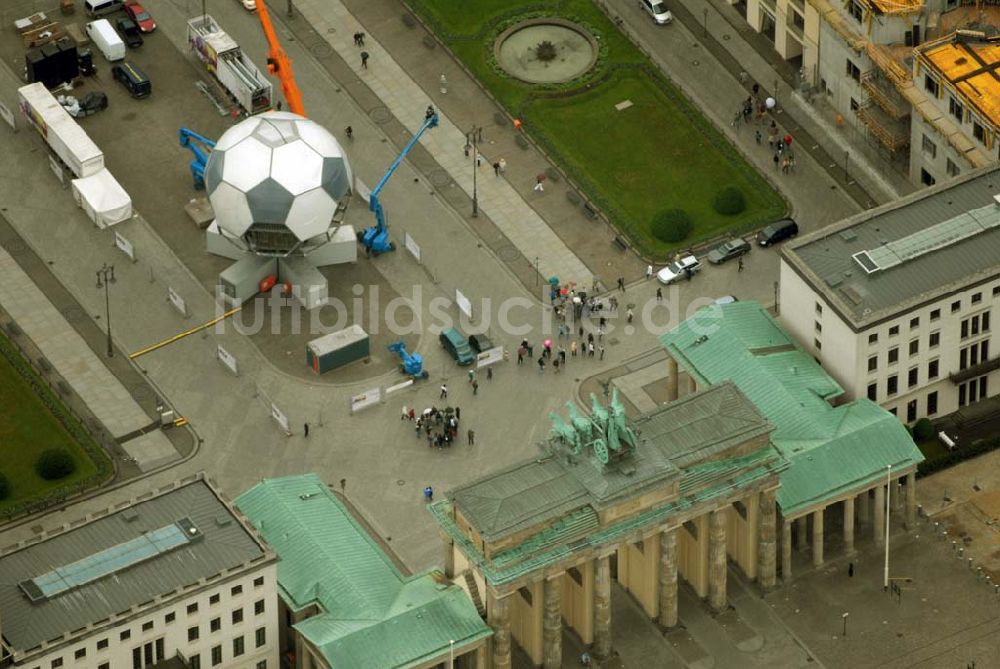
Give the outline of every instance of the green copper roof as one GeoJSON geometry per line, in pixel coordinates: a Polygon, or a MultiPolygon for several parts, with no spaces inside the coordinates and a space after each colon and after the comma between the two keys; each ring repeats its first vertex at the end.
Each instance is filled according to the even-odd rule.
{"type": "Polygon", "coordinates": [[[786,517],[815,503],[829,499],[885,475],[887,464],[896,469],[913,466],[924,459],[904,427],[893,415],[865,398],[834,407],[829,401],[844,392],[810,355],[804,353],[757,302],[738,302],[732,304],[706,307],[660,339],[671,355],[704,386],[732,381],[776,427],[771,442],[792,464],[782,475],[777,500],[786,517]]]}
{"type": "Polygon", "coordinates": [[[448,653],[450,639],[462,646],[491,634],[465,593],[457,586],[441,583],[430,573],[409,577],[403,576],[380,547],[318,477],[313,474],[262,481],[236,499],[236,504],[279,555],[278,579],[282,597],[293,611],[317,602],[321,613],[296,624],[295,628],[321,652],[331,667],[412,667],[448,653]]]}

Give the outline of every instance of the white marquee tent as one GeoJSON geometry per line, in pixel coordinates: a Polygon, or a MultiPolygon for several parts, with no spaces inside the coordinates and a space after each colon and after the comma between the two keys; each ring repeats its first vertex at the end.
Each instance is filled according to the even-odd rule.
{"type": "Polygon", "coordinates": [[[102,229],[121,222],[129,218],[132,214],[132,203],[128,194],[107,169],[102,169],[93,175],[71,181],[74,199],[98,227],[102,229]]]}

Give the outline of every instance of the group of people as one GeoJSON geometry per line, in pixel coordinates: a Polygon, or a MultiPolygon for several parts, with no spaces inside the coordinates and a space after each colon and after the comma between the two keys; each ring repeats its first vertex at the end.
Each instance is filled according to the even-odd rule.
{"type": "MultiPolygon", "coordinates": [[[[430,448],[448,448],[458,439],[458,433],[461,411],[460,407],[446,407],[442,410],[435,407],[428,407],[418,416],[413,408],[408,408],[404,406],[400,420],[411,420],[414,424],[415,436],[419,439],[424,436],[430,448]]],[[[469,445],[474,445],[474,431],[470,428],[467,432],[467,440],[469,445]]]]}
{"type": "MultiPolygon", "coordinates": [[[[772,160],[776,170],[780,170],[784,174],[794,173],[796,164],[795,157],[791,149],[792,137],[786,134],[782,136],[776,121],[772,119],[767,129],[767,142],[773,154],[772,160]]],[[[760,94],[759,84],[754,83],[750,96],[744,100],[731,123],[733,127],[738,129],[741,123],[749,125],[756,112],[756,121],[763,127],[769,108],[767,103],[760,94]]],[[[759,127],[754,133],[756,144],[762,145],[764,134],[759,127]]]]}

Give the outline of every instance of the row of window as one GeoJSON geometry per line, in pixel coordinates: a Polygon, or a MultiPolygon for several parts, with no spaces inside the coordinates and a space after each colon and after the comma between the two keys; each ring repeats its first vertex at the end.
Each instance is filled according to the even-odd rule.
{"type": "MultiPolygon", "coordinates": [[[[212,647],[209,653],[210,666],[214,667],[220,665],[223,661],[223,646],[219,644],[212,647]]],[[[245,652],[245,640],[243,634],[232,639],[232,654],[234,658],[242,656],[245,652]]],[[[263,627],[256,629],[254,641],[256,649],[262,647],[266,644],[266,628],[263,627]]],[[[190,669],[201,669],[202,665],[201,654],[193,654],[188,658],[190,669]]],[[[266,661],[261,661],[256,665],[258,669],[266,669],[266,661]]],[[[141,667],[133,667],[133,669],[144,669],[141,667]]]]}
{"type": "MultiPolygon", "coordinates": [[[[899,379],[897,373],[886,377],[886,396],[891,397],[895,395],[899,392],[899,379]]],[[[907,371],[907,388],[913,388],[919,384],[919,366],[914,366],[907,371]]],[[[927,380],[928,382],[938,378],[940,372],[938,359],[934,359],[929,362],[927,368],[927,380]]],[[[872,382],[867,387],[867,395],[870,400],[878,402],[878,382],[872,382]]]]}
{"type": "MultiPolygon", "coordinates": [[[[979,142],[990,149],[989,133],[986,125],[980,122],[971,110],[966,110],[962,104],[952,95],[949,100],[949,112],[960,124],[964,124],[967,120],[971,120],[972,124],[973,137],[979,142]]],[[[936,77],[929,73],[925,73],[924,82],[925,91],[932,94],[936,98],[941,97],[941,86],[936,77]]]]}
{"type": "MultiPolygon", "coordinates": [[[[239,608],[232,611],[231,616],[232,624],[235,625],[243,622],[244,618],[243,609],[239,608]]],[[[188,642],[193,641],[198,639],[200,635],[200,628],[197,624],[188,628],[188,642]]],[[[216,617],[210,620],[210,632],[218,632],[221,628],[221,617],[216,617]]],[[[254,603],[254,614],[259,615],[263,614],[265,609],[265,601],[262,599],[254,603]]]]}
{"type": "MultiPolygon", "coordinates": [[[[262,615],[265,610],[265,602],[263,598],[254,603],[254,615],[262,615]]],[[[84,659],[87,655],[87,647],[82,647],[74,650],[74,660],[84,659]]],[[[243,621],[243,610],[240,608],[232,612],[233,625],[243,621]]],[[[108,638],[101,638],[96,643],[96,651],[107,650],[109,644],[108,638]]],[[[141,624],[142,633],[154,630],[154,620],[148,620],[141,624]]],[[[176,612],[167,612],[164,617],[164,624],[168,625],[176,621],[176,612]]],[[[131,629],[124,629],[119,634],[119,640],[124,642],[131,638],[131,629]]],[[[231,596],[235,597],[241,595],[243,591],[242,584],[231,587],[231,596]]],[[[51,660],[51,669],[57,669],[64,666],[62,657],[51,660]]],[[[198,603],[196,602],[188,605],[186,610],[189,616],[198,612],[198,603]]],[[[254,578],[253,585],[255,589],[264,586],[264,576],[254,578]]],[[[220,602],[219,592],[210,596],[209,602],[212,606],[220,602]]],[[[212,632],[216,631],[221,627],[220,619],[216,618],[211,622],[212,632]]],[[[188,630],[189,641],[191,641],[191,629],[195,630],[195,640],[197,636],[197,626],[188,630]]],[[[107,663],[100,664],[98,669],[107,669],[107,663]]],[[[154,647],[150,646],[151,653],[154,647]]]]}
{"type": "MultiPolygon", "coordinates": [[[[938,410],[938,391],[933,391],[927,395],[925,400],[926,404],[926,416],[932,416],[936,414],[938,410]]],[[[906,413],[906,422],[911,423],[917,420],[917,411],[918,403],[916,398],[907,402],[906,413]]],[[[894,416],[898,416],[898,411],[895,406],[889,410],[894,416]]]]}
{"type": "MultiPolygon", "coordinates": [[[[899,361],[899,347],[893,347],[888,349],[886,358],[888,367],[895,364],[899,361]]],[[[940,333],[936,331],[929,334],[928,339],[928,349],[934,349],[940,345],[940,333]]],[[[919,339],[912,339],[908,345],[908,357],[916,356],[919,352],[919,339]]],[[[869,356],[867,363],[867,368],[869,373],[875,372],[878,368],[878,354],[869,356]]]]}
{"type": "MultiPolygon", "coordinates": [[[[922,151],[933,159],[936,158],[937,146],[928,135],[924,134],[922,138],[922,151]]],[[[956,177],[960,175],[961,171],[959,167],[950,157],[946,157],[946,172],[949,177],[956,177]]],[[[925,176],[922,175],[922,181],[927,185],[933,185],[936,181],[932,175],[924,169],[925,176]]]]}
{"type": "MultiPolygon", "coordinates": [[[[988,311],[977,315],[981,317],[978,327],[984,332],[989,330],[990,317],[988,311]]],[[[970,297],[970,306],[981,304],[983,299],[983,292],[975,292],[970,297]]],[[[935,308],[929,312],[929,322],[937,322],[941,316],[941,308],[935,308]]],[[[950,305],[950,313],[958,313],[962,308],[962,299],[953,301],[950,305]]],[[[900,325],[896,324],[889,327],[887,333],[890,338],[897,336],[900,332],[900,325]]],[[[919,327],[921,320],[919,316],[914,316],[909,319],[909,328],[913,330],[919,327]]],[[[869,345],[876,345],[879,340],[879,332],[869,333],[868,340],[869,345]]],[[[992,294],[994,298],[1000,297],[1000,285],[992,287],[992,294]]],[[[822,315],[822,305],[817,302],[815,308],[817,316],[822,315]]],[[[967,324],[972,325],[972,317],[963,321],[963,333],[967,324]]],[[[963,334],[963,338],[967,335],[963,334]]]]}

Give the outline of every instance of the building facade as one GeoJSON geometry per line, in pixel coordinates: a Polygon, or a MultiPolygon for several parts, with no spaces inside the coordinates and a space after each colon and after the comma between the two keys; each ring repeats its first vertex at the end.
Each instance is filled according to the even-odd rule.
{"type": "Polygon", "coordinates": [[[553,413],[553,428],[538,457],[455,489],[430,506],[445,539],[446,570],[464,578],[473,600],[482,602],[494,634],[486,666],[503,669],[511,667],[511,643],[517,643],[535,665],[561,667],[563,626],[573,629],[598,658],[611,654],[611,584],[614,579],[641,604],[644,613],[667,629],[678,625],[678,578],[684,579],[715,611],[726,609],[726,571],[731,564],[766,589],[775,585],[775,489],[786,462],[768,442],[772,427],[732,384],[721,384],[629,421],[615,394],[606,408],[593,397],[590,415],[584,415],[569,401],[569,422],[553,413]]]}
{"type": "Polygon", "coordinates": [[[144,669],[151,667],[278,669],[277,559],[256,532],[214,487],[199,474],[34,538],[0,551],[0,635],[3,645],[0,666],[33,669],[144,669]]]}
{"type": "Polygon", "coordinates": [[[945,416],[1000,391],[1000,343],[992,344],[995,311],[1000,302],[1000,201],[1000,172],[989,168],[861,214],[786,244],[782,250],[779,299],[782,325],[836,378],[851,399],[868,397],[911,426],[917,419],[945,416]]]}
{"type": "Polygon", "coordinates": [[[746,0],[746,22],[772,42],[777,53],[799,69],[802,86],[821,96],[838,113],[838,122],[853,126],[881,149],[884,156],[906,166],[910,182],[927,186],[997,162],[995,140],[1000,114],[992,102],[999,93],[992,39],[982,29],[992,32],[1000,25],[1000,7],[948,0],[746,0]]]}
{"type": "Polygon", "coordinates": [[[457,669],[476,669],[485,663],[485,645],[491,633],[465,591],[436,571],[408,576],[319,477],[311,474],[262,481],[238,497],[235,502],[272,545],[280,558],[277,574],[281,621],[280,644],[288,666],[297,669],[430,669],[444,666],[457,669]]]}
{"type": "Polygon", "coordinates": [[[809,559],[814,566],[823,566],[826,556],[824,541],[828,519],[842,523],[845,553],[854,553],[856,528],[869,529],[876,545],[883,545],[893,508],[900,512],[907,528],[915,526],[916,468],[923,457],[905,428],[888,412],[866,398],[846,402],[843,389],[806,351],[802,350],[762,306],[751,301],[705,307],[661,338],[667,353],[667,400],[721,383],[733,383],[775,427],[770,443],[790,464],[781,473],[777,495],[781,576],[786,582],[792,578],[794,559],[809,559]],[[887,495],[895,502],[894,508],[886,504],[887,495]]]}

